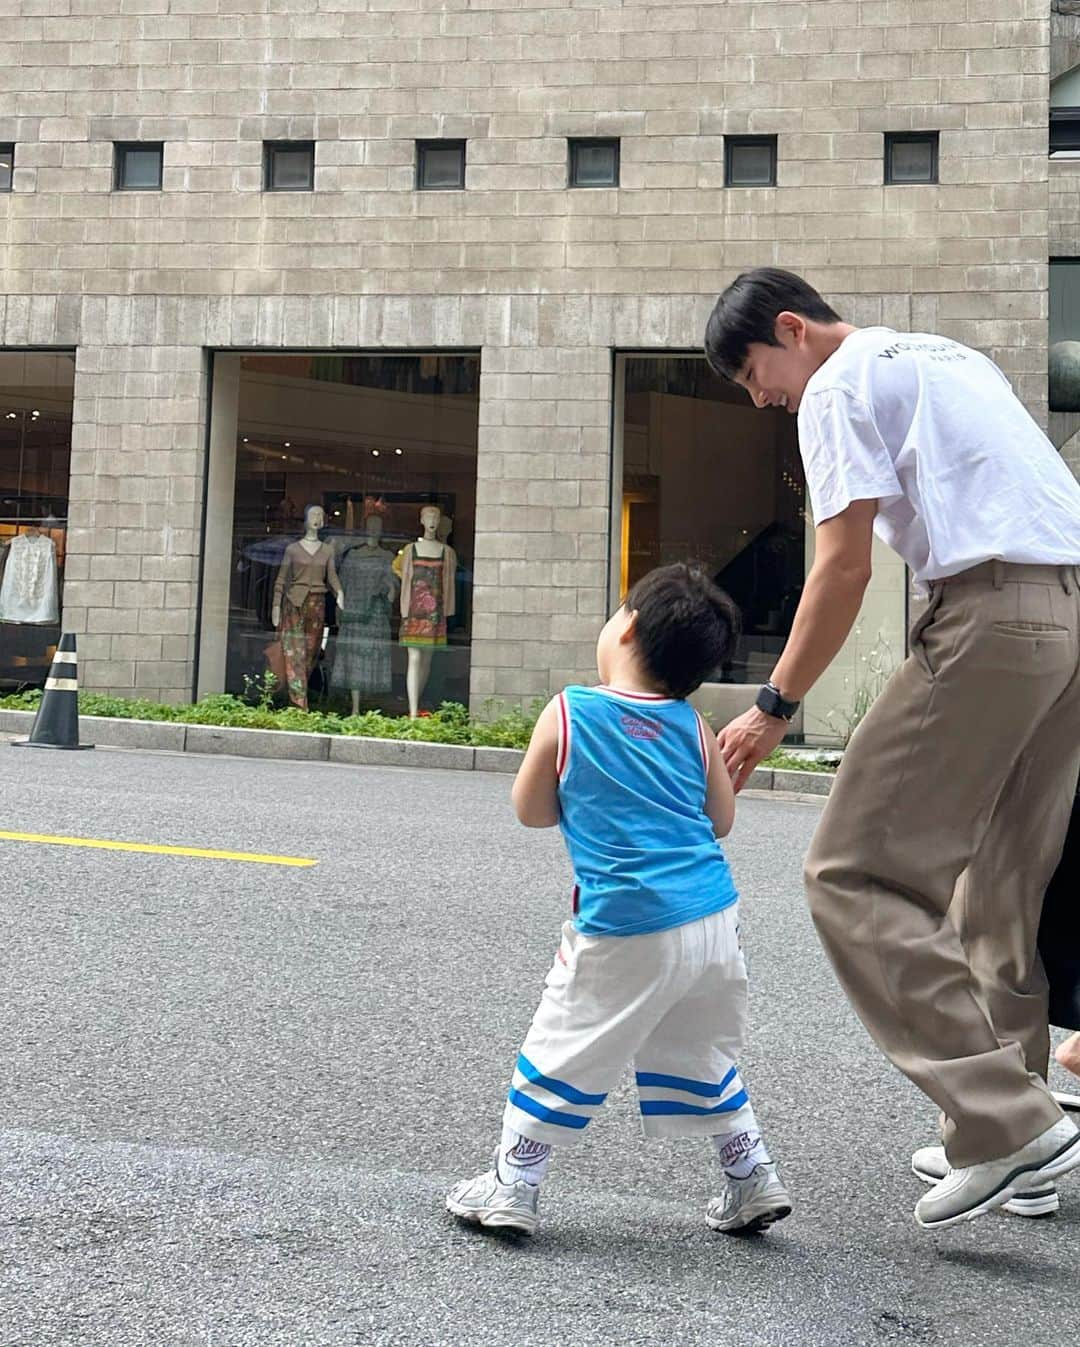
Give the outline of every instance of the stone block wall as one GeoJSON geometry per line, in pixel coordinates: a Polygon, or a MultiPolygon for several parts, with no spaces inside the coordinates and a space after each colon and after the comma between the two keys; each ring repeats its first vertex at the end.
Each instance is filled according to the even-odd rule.
{"type": "Polygon", "coordinates": [[[743,267],[770,262],[805,272],[854,321],[939,330],[984,349],[1000,362],[1036,415],[1045,417],[1048,0],[720,0],[695,4],[620,0],[41,0],[9,7],[0,42],[0,140],[17,143],[13,192],[0,195],[1,344],[78,347],[67,614],[82,639],[87,685],[182,700],[192,690],[210,354],[214,348],[476,347],[482,354],[473,696],[530,697],[591,670],[593,640],[608,599],[609,467],[613,349],[694,349],[716,292],[743,267]],[[884,131],[941,130],[939,186],[883,186],[884,131]],[[723,135],[750,132],[779,136],[776,188],[724,188],[723,135]],[[623,180],[618,190],[567,190],[567,136],[620,136],[623,180]],[[262,141],[315,139],[315,192],[263,193],[262,141]],[[413,188],[416,139],[468,139],[466,191],[418,192],[413,188]],[[162,192],[113,192],[113,141],[165,142],[162,192]]]}

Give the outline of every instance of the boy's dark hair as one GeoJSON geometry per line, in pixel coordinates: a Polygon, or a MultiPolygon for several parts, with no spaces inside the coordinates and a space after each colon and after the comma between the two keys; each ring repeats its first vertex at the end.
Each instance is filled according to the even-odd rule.
{"type": "Polygon", "coordinates": [[[745,363],[749,347],[754,342],[774,346],[780,345],[775,335],[776,318],[781,312],[790,311],[812,320],[826,323],[841,322],[841,318],[813,287],[797,275],[781,269],[764,267],[740,274],[721,294],[707,323],[704,345],[706,357],[714,372],[733,380],[745,363]]]}
{"type": "Polygon", "coordinates": [[[684,698],[697,689],[707,676],[724,662],[739,630],[739,612],[733,601],[701,571],[682,563],[660,567],[648,573],[631,588],[624,602],[625,609],[638,615],[634,634],[635,646],[647,673],[672,697],[684,698]]]}

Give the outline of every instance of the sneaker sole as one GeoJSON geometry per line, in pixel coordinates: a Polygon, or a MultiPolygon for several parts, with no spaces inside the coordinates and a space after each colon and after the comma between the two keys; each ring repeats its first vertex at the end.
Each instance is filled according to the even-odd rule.
{"type": "Polygon", "coordinates": [[[1032,1184],[1053,1180],[1080,1166],[1080,1134],[1077,1134],[1039,1168],[1026,1167],[1014,1172],[1000,1188],[981,1203],[970,1209],[940,1220],[924,1221],[916,1211],[914,1219],[919,1228],[932,1230],[945,1229],[969,1221],[1005,1205],[1015,1197],[1029,1192],[1032,1184]]]}
{"type": "Polygon", "coordinates": [[[1080,1111],[1080,1095],[1057,1091],[1053,1091],[1053,1097],[1055,1101],[1063,1110],[1070,1111],[1080,1111]]]}
{"type": "MultiPolygon", "coordinates": [[[[1053,1189],[1034,1191],[1027,1191],[1004,1203],[1000,1209],[1006,1213],[1025,1218],[1041,1218],[1056,1214],[1060,1208],[1059,1194],[1053,1189]]],[[[919,1168],[912,1162],[911,1169],[913,1174],[925,1184],[932,1185],[938,1182],[944,1177],[919,1168]]]]}
{"type": "Polygon", "coordinates": [[[706,1215],[706,1223],[710,1229],[724,1233],[752,1234],[764,1232],[772,1225],[790,1215],[792,1210],[790,1203],[748,1203],[746,1209],[739,1212],[737,1220],[725,1222],[706,1215]]]}
{"type": "Polygon", "coordinates": [[[447,1198],[446,1203],[446,1210],[459,1219],[469,1224],[481,1226],[488,1229],[499,1229],[512,1230],[531,1237],[539,1226],[539,1218],[516,1212],[511,1212],[497,1209],[479,1210],[462,1206],[447,1198]]]}

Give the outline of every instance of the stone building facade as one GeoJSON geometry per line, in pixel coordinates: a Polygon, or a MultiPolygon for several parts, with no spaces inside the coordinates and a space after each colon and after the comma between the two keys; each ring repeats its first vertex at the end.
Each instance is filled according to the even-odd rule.
{"type": "MultiPolygon", "coordinates": [[[[209,425],[224,361],[252,353],[468,353],[479,358],[469,695],[524,702],[592,672],[594,639],[617,584],[619,357],[695,353],[716,293],[742,268],[769,263],[804,272],[852,322],[939,331],[987,351],[1001,365],[1036,418],[1047,423],[1047,268],[1051,246],[1076,248],[1075,187],[1055,173],[1053,226],[1047,143],[1051,0],[788,0],[661,4],[636,0],[23,0],[6,19],[0,47],[0,142],[15,145],[10,192],[0,192],[0,349],[74,351],[63,626],[78,633],[84,686],[175,701],[220,685],[222,658],[213,629],[227,605],[228,549],[209,540],[218,489],[226,528],[229,486],[213,460],[236,435],[209,425]],[[940,132],[937,183],[884,185],[884,135],[912,131],[940,132]],[[567,185],[568,138],[618,138],[619,186],[576,191],[567,185]],[[725,139],[776,136],[776,185],[725,186],[725,139]],[[265,192],[265,142],[315,142],[313,191],[265,192]],[[464,190],[417,191],[417,141],[466,142],[464,190]],[[115,191],[116,145],[163,145],[160,191],[115,191]]],[[[901,567],[882,555],[859,628],[808,712],[807,732],[827,733],[825,710],[846,696],[879,635],[902,651],[906,585],[901,567]]],[[[700,480],[705,495],[728,489],[704,462],[700,480]]]]}

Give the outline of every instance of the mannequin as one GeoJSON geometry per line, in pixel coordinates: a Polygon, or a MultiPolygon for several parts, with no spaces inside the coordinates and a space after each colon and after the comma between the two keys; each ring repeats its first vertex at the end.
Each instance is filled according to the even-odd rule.
{"type": "Polygon", "coordinates": [[[421,536],[405,550],[402,567],[400,644],[408,649],[407,689],[410,718],[418,718],[422,694],[430,674],[433,651],[447,647],[446,620],[455,613],[455,587],[456,557],[453,549],[438,537],[443,514],[439,506],[429,505],[420,510],[421,536]]]}
{"type": "Polygon", "coordinates": [[[363,503],[364,540],[347,548],[340,562],[339,575],[342,592],[339,602],[339,627],[330,679],[331,687],[350,690],[353,716],[359,714],[361,697],[387,692],[391,689],[390,615],[398,584],[392,570],[393,554],[381,545],[386,507],[382,500],[366,497],[363,503]]]}
{"type": "Polygon", "coordinates": [[[288,545],[274,585],[271,617],[282,646],[288,694],[291,702],[302,709],[307,709],[308,680],[313,669],[325,623],[325,595],[329,589],[341,604],[341,590],[330,545],[320,540],[318,531],[325,525],[325,514],[320,506],[308,506],[305,512],[305,532],[302,538],[288,545]]]}
{"type": "Polygon", "coordinates": [[[0,592],[0,621],[23,624],[53,625],[59,621],[58,580],[56,548],[52,538],[35,523],[13,537],[7,547],[0,592]]]}

